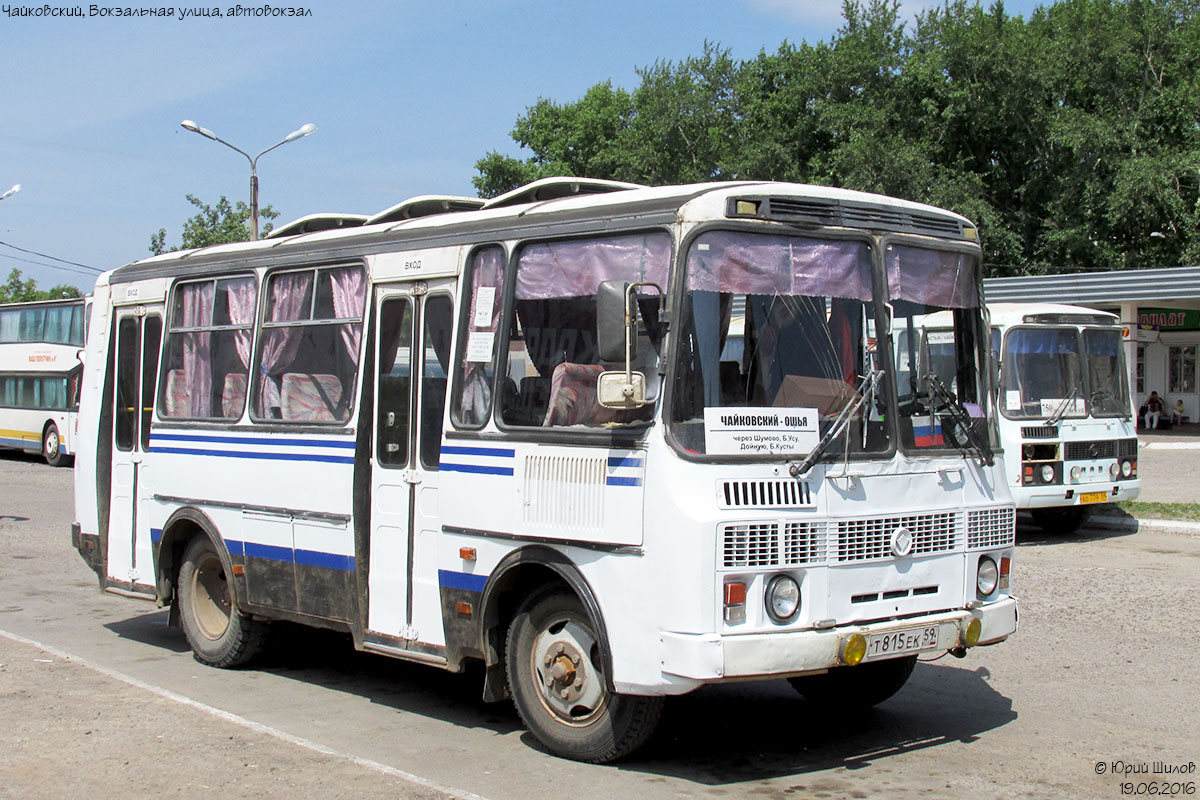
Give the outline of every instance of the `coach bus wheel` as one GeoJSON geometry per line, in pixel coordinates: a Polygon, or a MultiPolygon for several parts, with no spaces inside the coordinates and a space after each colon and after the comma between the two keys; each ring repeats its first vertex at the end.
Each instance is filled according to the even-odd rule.
{"type": "Polygon", "coordinates": [[[202,535],[193,538],[186,548],[179,573],[178,596],[181,623],[187,640],[197,660],[215,667],[231,667],[246,663],[256,655],[264,643],[267,622],[255,620],[239,611],[234,601],[233,590],[219,555],[208,538],[202,535]]]}
{"type": "Polygon", "coordinates": [[[890,698],[903,687],[911,675],[917,660],[916,655],[874,662],[869,662],[851,667],[837,667],[824,674],[789,679],[789,683],[811,703],[823,707],[844,707],[870,708],[890,698]]]}
{"type": "Polygon", "coordinates": [[[42,452],[43,456],[49,465],[53,467],[61,466],[65,462],[65,457],[62,451],[60,435],[55,423],[51,421],[46,427],[44,432],[42,444],[42,452]]]}
{"type": "Polygon", "coordinates": [[[1030,511],[1033,522],[1047,532],[1052,533],[1070,534],[1078,531],[1084,524],[1087,518],[1089,509],[1082,506],[1035,509],[1030,511]]]}
{"type": "Polygon", "coordinates": [[[524,724],[551,752],[564,757],[591,763],[606,763],[634,750],[648,739],[662,712],[663,698],[616,694],[608,691],[594,626],[575,595],[552,591],[533,596],[519,611],[508,631],[506,655],[509,689],[524,724]]]}

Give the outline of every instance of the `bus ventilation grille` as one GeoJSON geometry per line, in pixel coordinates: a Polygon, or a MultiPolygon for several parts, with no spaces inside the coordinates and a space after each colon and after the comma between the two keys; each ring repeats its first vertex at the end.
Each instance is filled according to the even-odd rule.
{"type": "Polygon", "coordinates": [[[761,480],[724,481],[718,483],[718,503],[721,508],[795,508],[813,506],[813,500],[809,482],[792,479],[767,479],[761,480]]]}
{"type": "Polygon", "coordinates": [[[826,559],[825,523],[789,522],[784,523],[766,522],[762,523],[732,523],[721,526],[721,537],[723,554],[722,565],[727,568],[767,567],[789,566],[824,563],[826,559]]]}
{"type": "Polygon", "coordinates": [[[1134,438],[1119,440],[1119,457],[1124,458],[1136,458],[1138,451],[1138,440],[1134,438]]]}
{"type": "Polygon", "coordinates": [[[606,459],[602,457],[568,457],[545,455],[527,457],[524,464],[523,497],[523,521],[528,526],[576,533],[603,530],[604,518],[603,514],[606,479],[606,459]]]}
{"type": "Polygon", "coordinates": [[[892,231],[915,232],[930,235],[962,237],[962,228],[958,219],[902,208],[886,208],[862,206],[849,202],[833,200],[770,197],[765,215],[768,219],[793,222],[809,222],[817,224],[892,231]]]}
{"type": "Polygon", "coordinates": [[[837,522],[837,561],[842,562],[892,558],[891,547],[891,538],[894,531],[901,527],[907,528],[912,538],[910,555],[915,556],[955,550],[961,544],[961,517],[956,511],[930,514],[858,520],[845,520],[837,522]]]}
{"type": "Polygon", "coordinates": [[[1007,547],[1015,542],[1015,523],[1016,513],[1014,508],[993,508],[968,511],[967,518],[968,549],[1007,547]]]}
{"type": "Polygon", "coordinates": [[[1095,441],[1077,441],[1064,443],[1065,460],[1073,460],[1106,459],[1116,457],[1118,450],[1118,442],[1114,440],[1099,440],[1095,441]]]}
{"type": "Polygon", "coordinates": [[[1049,439],[1056,438],[1058,431],[1057,426],[1038,426],[1036,427],[1021,427],[1021,433],[1023,439],[1049,439]]]}

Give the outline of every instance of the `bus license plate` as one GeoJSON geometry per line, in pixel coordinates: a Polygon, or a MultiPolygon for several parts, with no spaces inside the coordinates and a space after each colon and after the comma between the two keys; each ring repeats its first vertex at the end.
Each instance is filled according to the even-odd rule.
{"type": "Polygon", "coordinates": [[[1080,504],[1103,502],[1108,501],[1108,495],[1106,491],[1097,492],[1080,493],[1080,504]]]}
{"type": "Polygon", "coordinates": [[[913,628],[885,633],[872,634],[868,636],[865,660],[906,653],[918,652],[937,648],[939,627],[935,625],[922,628],[913,628]]]}

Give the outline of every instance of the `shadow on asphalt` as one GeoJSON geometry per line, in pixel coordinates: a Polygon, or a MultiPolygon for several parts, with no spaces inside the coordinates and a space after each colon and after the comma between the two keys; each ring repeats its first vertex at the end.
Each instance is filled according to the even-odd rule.
{"type": "Polygon", "coordinates": [[[1124,538],[1138,533],[1138,520],[1119,507],[1113,505],[1094,515],[1105,520],[1103,527],[1085,519],[1078,529],[1060,528],[1050,525],[1044,527],[1036,523],[1027,512],[1018,513],[1016,524],[1016,533],[1017,545],[1055,545],[1124,538]]]}
{"type": "MultiPolygon", "coordinates": [[[[986,648],[960,662],[947,656],[935,663],[920,663],[903,691],[874,710],[830,716],[805,702],[784,679],[712,686],[667,701],[663,718],[649,742],[632,756],[609,767],[718,786],[818,772],[836,768],[859,769],[908,752],[932,749],[954,742],[969,742],[1018,718],[1010,700],[990,688],[986,648]]],[[[367,699],[376,704],[460,726],[507,734],[521,729],[521,722],[510,702],[487,704],[481,700],[482,670],[472,670],[460,675],[354,650],[350,635],[274,622],[268,651],[249,669],[367,699]]],[[[188,650],[181,629],[166,627],[166,611],[133,617],[107,626],[119,635],[178,653],[188,650]]],[[[531,734],[520,737],[525,746],[544,752],[531,734]]],[[[821,791],[818,783],[808,786],[801,782],[791,789],[821,791]]]]}

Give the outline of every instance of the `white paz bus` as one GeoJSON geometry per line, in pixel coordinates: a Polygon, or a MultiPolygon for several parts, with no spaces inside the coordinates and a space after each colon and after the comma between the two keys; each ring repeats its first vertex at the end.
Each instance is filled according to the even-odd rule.
{"type": "Polygon", "coordinates": [[[1029,508],[1036,522],[1050,529],[1073,530],[1082,523],[1087,512],[1106,503],[1135,499],[1140,493],[1136,422],[1122,337],[1122,326],[1114,314],[1066,305],[1042,304],[997,304],[990,306],[994,348],[1000,368],[999,392],[1001,438],[1010,457],[1007,477],[1019,508],[1029,508]]]}
{"type": "Polygon", "coordinates": [[[69,465],[73,452],[82,367],[80,356],[84,348],[86,299],[75,299],[29,302],[0,305],[0,446],[41,454],[52,467],[69,465]]]}
{"type": "Polygon", "coordinates": [[[289,620],[347,631],[358,648],[457,671],[482,661],[485,700],[512,699],[529,729],[554,754],[603,762],[633,751],[652,732],[665,697],[723,681],[787,677],[811,702],[857,708],[880,702],[902,687],[917,659],[1004,641],[1018,626],[1009,583],[1016,510],[1001,470],[975,229],[965,218],[934,208],[873,195],[791,184],[728,183],[650,188],[581,179],[549,179],[489,201],[422,197],[350,227],[157,256],[104,274],[97,282],[81,409],[74,543],[105,589],[167,604],[199,661],[216,666],[243,664],[262,648],[269,620],[289,620]],[[912,390],[898,385],[890,339],[874,333],[941,310],[952,318],[955,385],[912,390]],[[724,358],[739,308],[740,356],[724,358]]]}
{"type": "MultiPolygon", "coordinates": [[[[1122,339],[1122,327],[1114,314],[1062,304],[1006,304],[989,304],[992,352],[998,371],[1000,436],[1006,456],[1006,478],[1019,509],[1028,509],[1035,523],[1049,530],[1071,532],[1080,527],[1091,509],[1137,497],[1140,492],[1135,418],[1122,339]]],[[[908,375],[907,363],[917,363],[919,373],[948,374],[943,364],[953,356],[947,316],[940,312],[921,321],[922,333],[909,340],[901,333],[901,342],[920,342],[910,359],[901,345],[897,352],[902,373],[908,375]]]]}

